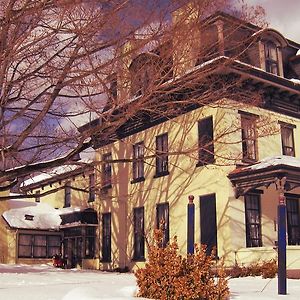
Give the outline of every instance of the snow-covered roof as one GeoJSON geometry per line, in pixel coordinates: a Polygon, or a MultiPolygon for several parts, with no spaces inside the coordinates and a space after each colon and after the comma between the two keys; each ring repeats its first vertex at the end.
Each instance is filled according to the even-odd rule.
{"type": "Polygon", "coordinates": [[[57,210],[59,214],[60,215],[71,214],[71,213],[84,211],[87,208],[85,207],[64,207],[66,208],[62,208],[57,210]]]}
{"type": "Polygon", "coordinates": [[[55,168],[53,168],[37,175],[29,178],[22,183],[21,187],[29,186],[29,185],[44,181],[45,180],[52,178],[56,176],[65,174],[76,170],[80,168],[85,164],[89,164],[93,162],[93,159],[90,157],[85,157],[85,158],[78,161],[78,164],[74,164],[62,165],[55,168]]]}
{"type": "Polygon", "coordinates": [[[297,79],[293,78],[289,80],[291,81],[295,84],[300,84],[300,79],[297,79]]]}
{"type": "Polygon", "coordinates": [[[258,162],[251,165],[235,169],[230,174],[230,176],[234,176],[243,173],[251,171],[256,171],[268,168],[279,166],[292,167],[296,168],[300,168],[300,159],[294,157],[282,155],[278,155],[278,156],[267,157],[258,162]]]}
{"type": "Polygon", "coordinates": [[[10,227],[15,228],[25,229],[58,230],[62,220],[60,216],[58,211],[48,204],[42,203],[31,202],[24,200],[8,200],[7,203],[10,209],[4,212],[2,216],[6,221],[10,227]]]}
{"type": "Polygon", "coordinates": [[[300,159],[294,157],[282,155],[277,155],[279,156],[268,157],[264,159],[263,159],[259,162],[248,167],[246,167],[252,170],[257,170],[273,166],[282,165],[294,167],[299,167],[300,169],[300,159]]]}

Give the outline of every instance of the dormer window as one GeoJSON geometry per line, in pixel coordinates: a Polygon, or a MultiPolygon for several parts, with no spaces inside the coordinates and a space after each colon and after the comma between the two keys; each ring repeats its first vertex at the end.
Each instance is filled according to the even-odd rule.
{"type": "Polygon", "coordinates": [[[279,69],[278,56],[277,47],[275,43],[271,41],[267,41],[264,45],[265,55],[265,68],[267,72],[277,75],[279,75],[279,69]]]}
{"type": "Polygon", "coordinates": [[[153,92],[160,84],[165,82],[173,77],[173,72],[172,47],[172,43],[173,42],[169,41],[159,46],[151,52],[143,53],[134,58],[129,68],[131,79],[131,96],[138,96],[149,93],[153,92]]]}
{"type": "Polygon", "coordinates": [[[34,216],[29,214],[25,214],[24,218],[26,219],[24,220],[33,221],[34,217],[34,216]]]}
{"type": "Polygon", "coordinates": [[[148,54],[144,53],[135,58],[130,67],[131,79],[131,92],[132,96],[139,96],[154,89],[154,86],[159,78],[159,59],[158,55],[152,54],[148,54]]]}

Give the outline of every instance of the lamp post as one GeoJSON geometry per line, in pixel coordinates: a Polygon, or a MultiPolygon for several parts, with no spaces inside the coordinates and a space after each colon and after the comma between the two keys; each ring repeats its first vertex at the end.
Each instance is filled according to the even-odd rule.
{"type": "Polygon", "coordinates": [[[189,195],[188,197],[187,214],[187,253],[189,254],[193,254],[194,252],[194,238],[195,224],[194,226],[195,218],[195,206],[193,202],[194,198],[194,196],[193,195],[189,195]]]}
{"type": "Polygon", "coordinates": [[[286,177],[279,179],[277,178],[275,183],[278,193],[278,200],[279,200],[277,209],[278,219],[278,294],[283,295],[287,295],[287,283],[286,260],[286,200],[284,194],[284,186],[286,181],[286,177]]]}

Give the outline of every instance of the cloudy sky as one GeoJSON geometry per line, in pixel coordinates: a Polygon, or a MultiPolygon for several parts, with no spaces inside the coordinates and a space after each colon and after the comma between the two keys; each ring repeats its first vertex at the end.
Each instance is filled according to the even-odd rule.
{"type": "Polygon", "coordinates": [[[270,27],[274,28],[280,32],[285,36],[290,39],[296,42],[300,43],[300,0],[244,0],[248,4],[256,4],[260,5],[265,8],[266,13],[266,17],[270,27]]]}

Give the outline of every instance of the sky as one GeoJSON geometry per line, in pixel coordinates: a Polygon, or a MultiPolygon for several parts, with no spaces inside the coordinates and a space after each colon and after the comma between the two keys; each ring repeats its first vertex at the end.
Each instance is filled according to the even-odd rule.
{"type": "Polygon", "coordinates": [[[276,29],[286,37],[300,44],[300,0],[245,0],[246,4],[256,5],[254,4],[261,5],[265,9],[266,13],[266,18],[269,24],[269,27],[276,29]]]}

